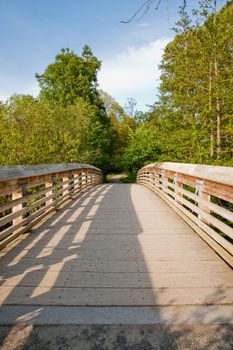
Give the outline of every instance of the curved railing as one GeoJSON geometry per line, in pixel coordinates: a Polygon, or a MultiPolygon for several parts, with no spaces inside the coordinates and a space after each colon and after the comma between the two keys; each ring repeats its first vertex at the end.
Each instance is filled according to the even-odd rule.
{"type": "Polygon", "coordinates": [[[229,265],[233,267],[233,184],[233,167],[198,165],[164,162],[166,163],[150,164],[139,170],[137,177],[137,182],[148,187],[158,194],[199,234],[229,265]]]}
{"type": "Polygon", "coordinates": [[[0,167],[0,250],[21,234],[24,233],[66,202],[81,193],[102,182],[102,171],[96,167],[86,164],[71,163],[67,164],[35,165],[22,166],[0,167]]]}

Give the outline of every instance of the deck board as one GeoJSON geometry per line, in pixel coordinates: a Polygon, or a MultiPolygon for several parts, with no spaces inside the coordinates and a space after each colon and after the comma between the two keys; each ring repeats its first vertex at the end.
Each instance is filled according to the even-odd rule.
{"type": "Polygon", "coordinates": [[[51,217],[38,228],[25,235],[1,252],[0,257],[0,305],[8,305],[117,306],[129,306],[210,305],[233,305],[233,271],[166,203],[145,187],[134,184],[105,184],[97,187],[70,203],[51,217]]]}

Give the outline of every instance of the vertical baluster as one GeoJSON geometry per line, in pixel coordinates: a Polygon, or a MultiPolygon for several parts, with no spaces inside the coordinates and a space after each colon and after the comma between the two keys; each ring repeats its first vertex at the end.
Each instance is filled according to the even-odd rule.
{"type": "MultiPolygon", "coordinates": [[[[22,189],[21,189],[17,191],[12,193],[12,200],[15,200],[23,197],[23,193],[22,189]]],[[[21,203],[16,205],[12,208],[12,212],[15,213],[19,211],[23,208],[23,203],[21,203]]],[[[18,224],[23,220],[23,217],[24,216],[20,215],[13,220],[13,225],[17,225],[18,224]]]]}
{"type": "MultiPolygon", "coordinates": [[[[25,196],[27,191],[27,181],[25,180],[23,180],[19,182],[19,186],[18,190],[12,193],[12,200],[15,200],[21,198],[25,196]]],[[[22,203],[16,205],[12,208],[12,212],[15,213],[21,210],[22,210],[23,206],[23,202],[20,202],[22,203]]],[[[23,216],[21,215],[20,215],[13,220],[13,225],[17,225],[18,224],[23,220],[23,216]]]]}
{"type": "MultiPolygon", "coordinates": [[[[200,198],[204,199],[209,202],[210,200],[210,195],[204,191],[204,181],[198,180],[196,182],[196,193],[200,198]]],[[[199,208],[208,213],[210,213],[210,208],[206,205],[199,202],[198,204],[199,208]]],[[[207,220],[204,218],[199,214],[198,217],[199,219],[208,224],[209,224],[208,220],[207,220]]]]}
{"type": "MultiPolygon", "coordinates": [[[[175,173],[173,178],[173,182],[176,187],[183,188],[183,183],[177,180],[179,180],[179,175],[176,173],[175,173]]],[[[179,197],[181,197],[184,195],[177,189],[175,189],[175,201],[178,203],[182,204],[182,202],[179,197]]]]}
{"type": "MultiPolygon", "coordinates": [[[[67,189],[69,186],[69,181],[68,183],[63,185],[63,196],[67,195],[69,193],[69,189],[67,189]]],[[[67,176],[63,176],[63,182],[65,182],[69,180],[70,179],[68,175],[67,176]]]]}
{"type": "MultiPolygon", "coordinates": [[[[52,187],[54,183],[53,184],[52,176],[51,179],[45,182],[45,187],[47,188],[52,187]]],[[[46,206],[47,206],[53,203],[53,197],[49,198],[46,202],[46,206]]],[[[51,189],[50,191],[46,192],[46,197],[48,197],[53,194],[53,190],[51,189]]]]}
{"type": "Polygon", "coordinates": [[[82,173],[82,192],[85,192],[86,182],[86,171],[85,169],[82,173]]]}

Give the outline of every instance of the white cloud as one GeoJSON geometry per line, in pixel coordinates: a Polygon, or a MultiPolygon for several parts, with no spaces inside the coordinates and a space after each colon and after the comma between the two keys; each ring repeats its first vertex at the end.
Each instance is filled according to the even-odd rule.
{"type": "MultiPolygon", "coordinates": [[[[123,107],[128,97],[134,97],[138,103],[137,109],[146,110],[145,105],[154,103],[156,98],[159,75],[158,65],[162,59],[163,50],[171,39],[169,38],[160,38],[162,39],[155,40],[141,46],[132,46],[128,47],[123,51],[111,57],[102,60],[102,69],[99,75],[100,88],[112,95],[123,107]]],[[[1,74],[0,87],[0,100],[5,100],[13,94],[18,93],[30,94],[36,97],[39,93],[39,87],[34,77],[15,75],[7,75],[1,74]]]]}
{"type": "Polygon", "coordinates": [[[145,104],[151,104],[155,101],[156,89],[158,85],[159,72],[158,65],[160,62],[162,57],[163,51],[165,47],[171,39],[167,38],[163,38],[150,42],[146,45],[137,47],[136,46],[128,47],[125,51],[105,60],[102,61],[102,69],[99,75],[99,79],[100,87],[111,95],[123,105],[128,97],[134,97],[138,102],[138,108],[145,109],[145,104]]]}

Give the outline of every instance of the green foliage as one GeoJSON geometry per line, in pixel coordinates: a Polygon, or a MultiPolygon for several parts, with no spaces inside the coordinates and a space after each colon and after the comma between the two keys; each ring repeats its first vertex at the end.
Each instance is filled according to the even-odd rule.
{"type": "Polygon", "coordinates": [[[1,164],[9,165],[22,164],[30,164],[86,161],[91,159],[91,146],[88,142],[89,137],[89,130],[93,116],[95,113],[95,109],[81,98],[77,99],[76,104],[65,108],[53,102],[42,100],[38,101],[29,96],[14,95],[6,104],[5,110],[2,114],[2,126],[0,130],[1,147],[0,160],[1,164]]]}
{"type": "Polygon", "coordinates": [[[233,47],[233,5],[232,1],[227,4],[217,13],[215,7],[215,0],[200,0],[200,7],[195,11],[196,25],[192,25],[184,7],[180,7],[180,19],[176,25],[177,36],[166,46],[160,67],[161,71],[161,79],[158,100],[147,114],[136,110],[136,101],[130,97],[124,109],[108,94],[98,90],[97,74],[101,67],[100,61],[94,56],[89,46],[84,46],[81,56],[68,49],[62,49],[42,75],[36,75],[41,91],[38,99],[25,95],[14,95],[4,104],[0,102],[0,163],[4,165],[73,162],[81,162],[90,163],[101,168],[105,173],[126,170],[128,174],[122,181],[134,182],[137,169],[151,162],[170,161],[227,165],[232,165],[233,153],[232,147],[233,131],[232,107],[233,103],[233,61],[232,57],[233,47]]]}
{"type": "Polygon", "coordinates": [[[116,175],[116,173],[108,173],[105,178],[106,182],[109,182],[114,175],[116,175]]]}
{"type": "Polygon", "coordinates": [[[131,173],[135,173],[140,167],[158,159],[161,153],[159,141],[159,135],[157,127],[150,127],[147,123],[139,125],[135,132],[130,132],[130,138],[129,143],[125,150],[123,157],[123,162],[125,169],[131,173]]]}
{"type": "MultiPolygon", "coordinates": [[[[233,5],[224,7],[218,14],[212,12],[204,24],[193,29],[188,29],[177,36],[167,47],[164,54],[161,66],[162,71],[160,91],[161,95],[160,104],[163,109],[163,116],[174,131],[174,135],[182,127],[183,131],[180,136],[181,145],[185,144],[190,154],[188,158],[185,154],[184,159],[196,162],[215,162],[222,163],[232,159],[232,151],[229,142],[232,136],[232,122],[230,116],[232,112],[232,97],[230,92],[233,86],[232,75],[233,63],[232,58],[233,36],[233,5]],[[187,137],[189,133],[189,143],[187,137]]],[[[204,6],[205,1],[202,1],[206,17],[208,7],[204,6]]],[[[207,5],[211,5],[212,0],[207,5]]]]}
{"type": "Polygon", "coordinates": [[[100,102],[97,91],[97,74],[100,69],[101,65],[100,61],[95,57],[93,55],[91,50],[88,46],[84,46],[81,57],[77,56],[74,52],[69,50],[68,48],[62,49],[56,57],[54,63],[49,64],[42,75],[36,74],[36,77],[39,83],[41,90],[41,98],[45,98],[47,100],[57,101],[65,105],[74,104],[78,96],[93,104],[100,102]]]}
{"type": "Polygon", "coordinates": [[[180,18],[176,28],[177,36],[166,46],[161,64],[161,78],[159,99],[150,112],[134,131],[130,132],[130,139],[124,153],[124,161],[125,167],[129,172],[134,173],[145,164],[158,161],[174,161],[192,163],[200,163],[226,165],[232,165],[233,153],[232,147],[233,131],[233,120],[232,113],[233,97],[232,93],[233,87],[232,73],[233,69],[232,51],[233,47],[233,2],[229,3],[217,14],[214,7],[215,0],[200,0],[200,9],[195,13],[199,17],[197,23],[203,23],[192,26],[184,7],[180,11],[180,18]]]}
{"type": "Polygon", "coordinates": [[[120,180],[122,183],[135,183],[136,181],[136,173],[130,173],[126,175],[121,177],[120,180]]]}
{"type": "Polygon", "coordinates": [[[93,55],[89,47],[84,46],[81,58],[68,49],[64,49],[56,56],[55,61],[47,67],[42,75],[36,75],[41,89],[40,97],[35,100],[32,96],[16,95],[12,96],[4,105],[0,104],[0,145],[1,149],[0,162],[6,165],[69,162],[84,162],[96,165],[106,172],[112,167],[111,160],[114,144],[114,133],[110,119],[107,115],[104,105],[97,89],[97,73],[100,68],[100,62],[93,55]]]}
{"type": "Polygon", "coordinates": [[[113,144],[114,146],[112,150],[111,160],[112,164],[112,170],[116,171],[120,171],[125,167],[122,161],[123,155],[128,144],[130,139],[130,133],[136,129],[137,125],[137,121],[131,116],[127,115],[122,107],[110,96],[106,93],[100,90],[100,94],[105,106],[111,125],[111,130],[113,138],[113,144]]]}

